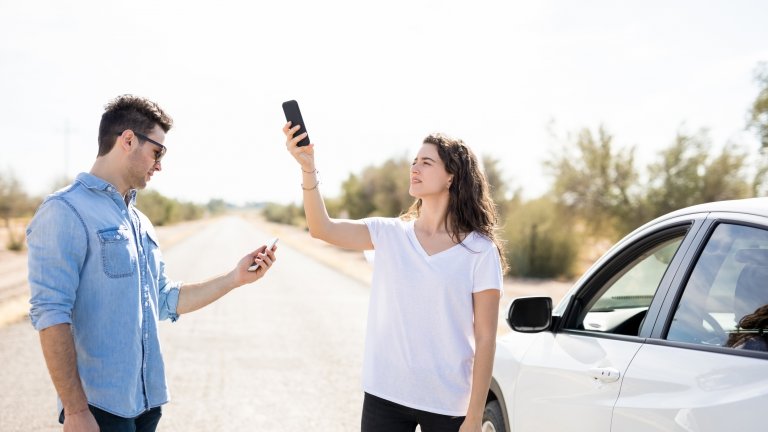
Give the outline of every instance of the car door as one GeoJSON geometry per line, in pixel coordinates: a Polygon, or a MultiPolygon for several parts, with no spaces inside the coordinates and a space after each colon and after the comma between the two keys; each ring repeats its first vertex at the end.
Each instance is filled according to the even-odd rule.
{"type": "Polygon", "coordinates": [[[681,261],[678,251],[686,249],[692,240],[684,241],[698,224],[689,218],[654,227],[619,246],[617,251],[589,276],[572,297],[564,315],[553,332],[540,332],[522,359],[513,397],[512,431],[610,431],[612,410],[618,397],[623,375],[644,341],[642,331],[650,332],[651,326],[643,323],[649,309],[657,311],[651,304],[664,301],[656,293],[664,293],[681,261]]]}
{"type": "Polygon", "coordinates": [[[649,339],[640,349],[628,368],[614,411],[612,430],[625,432],[640,431],[742,431],[765,430],[765,409],[768,405],[768,306],[768,218],[728,214],[712,214],[700,246],[691,249],[685,261],[693,263],[688,271],[680,271],[672,285],[681,287],[670,292],[655,323],[649,339]]]}

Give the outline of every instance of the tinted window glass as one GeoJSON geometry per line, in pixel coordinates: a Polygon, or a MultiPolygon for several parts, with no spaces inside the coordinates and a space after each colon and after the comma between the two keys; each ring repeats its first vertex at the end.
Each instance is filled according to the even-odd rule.
{"type": "Polygon", "coordinates": [[[700,256],[687,284],[668,331],[667,340],[762,351],[768,350],[767,338],[763,331],[768,329],[768,231],[758,228],[728,224],[722,224],[717,226],[700,256]]]}
{"type": "Polygon", "coordinates": [[[683,233],[678,237],[667,240],[652,246],[630,262],[610,278],[586,306],[585,311],[578,320],[577,328],[590,331],[629,335],[637,335],[642,321],[648,309],[669,264],[683,239],[683,233]]]}

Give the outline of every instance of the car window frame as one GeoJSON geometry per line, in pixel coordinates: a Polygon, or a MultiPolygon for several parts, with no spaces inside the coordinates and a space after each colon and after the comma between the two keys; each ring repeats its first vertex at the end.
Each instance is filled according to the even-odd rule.
{"type": "Polygon", "coordinates": [[[768,218],[759,215],[747,214],[721,213],[713,212],[708,215],[695,239],[695,243],[684,256],[684,263],[670,285],[670,289],[665,298],[650,334],[650,336],[646,342],[651,344],[703,351],[755,358],[768,359],[768,352],[735,349],[728,347],[705,345],[696,343],[677,341],[671,341],[666,339],[674,315],[692,274],[704,250],[715,230],[719,225],[728,224],[755,228],[768,231],[768,218]]]}
{"type": "Polygon", "coordinates": [[[668,293],[671,283],[678,271],[688,250],[694,244],[694,238],[705,221],[706,215],[687,215],[658,223],[653,226],[638,230],[626,241],[621,242],[611,255],[600,264],[568,299],[568,304],[562,317],[557,320],[555,331],[571,334],[586,335],[603,338],[633,341],[642,341],[650,335],[651,323],[655,323],[662,304],[668,293]],[[584,306],[592,299],[601,288],[619,272],[624,271],[626,266],[633,262],[641,255],[656,245],[682,235],[682,241],[661,279],[637,336],[592,331],[573,328],[584,306]]]}

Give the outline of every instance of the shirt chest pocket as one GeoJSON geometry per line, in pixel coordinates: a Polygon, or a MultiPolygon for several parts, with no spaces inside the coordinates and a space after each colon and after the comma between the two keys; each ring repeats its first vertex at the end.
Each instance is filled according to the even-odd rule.
{"type": "Polygon", "coordinates": [[[132,247],[130,239],[130,233],[128,229],[123,227],[118,228],[111,228],[98,231],[98,235],[100,243],[103,267],[105,274],[111,278],[119,278],[131,276],[136,272],[136,255],[132,251],[132,247]]]}

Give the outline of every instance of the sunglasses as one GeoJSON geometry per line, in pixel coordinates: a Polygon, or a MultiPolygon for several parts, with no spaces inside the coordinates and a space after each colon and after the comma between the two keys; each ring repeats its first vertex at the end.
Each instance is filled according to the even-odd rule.
{"type": "MultiPolygon", "coordinates": [[[[134,132],[137,137],[142,140],[147,141],[161,148],[159,151],[155,152],[155,163],[159,163],[166,153],[168,149],[164,145],[150,138],[145,135],[140,133],[134,132]]],[[[122,135],[122,133],[119,133],[118,136],[122,135]]]]}
{"type": "Polygon", "coordinates": [[[164,145],[150,138],[145,135],[135,132],[134,133],[137,137],[145,141],[147,141],[155,145],[160,147],[159,151],[155,152],[155,163],[159,163],[166,153],[168,149],[164,145]]]}

